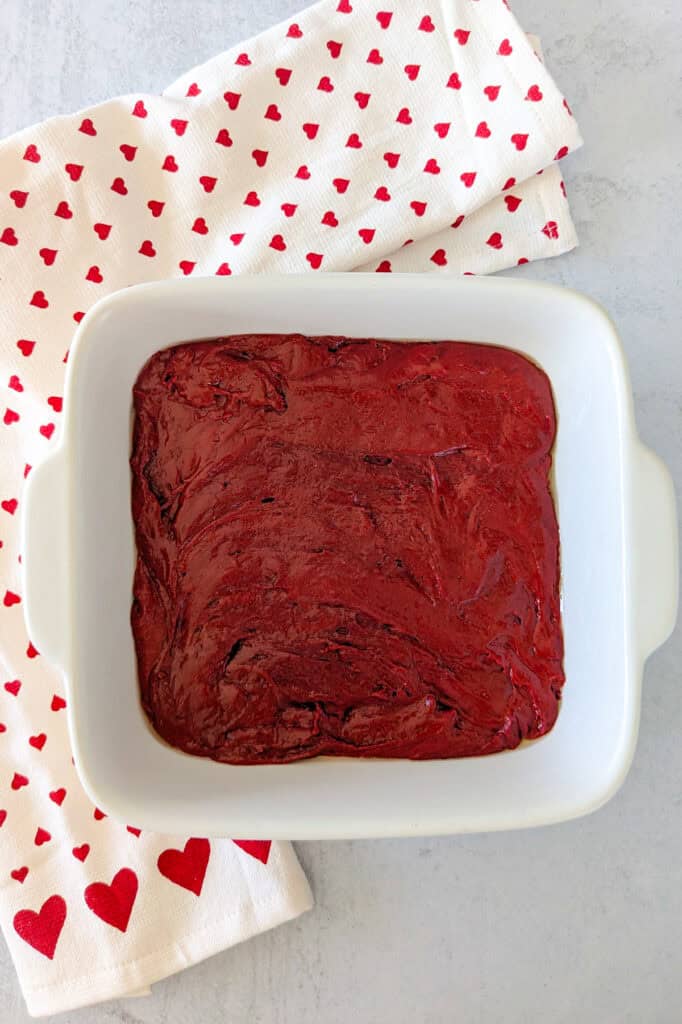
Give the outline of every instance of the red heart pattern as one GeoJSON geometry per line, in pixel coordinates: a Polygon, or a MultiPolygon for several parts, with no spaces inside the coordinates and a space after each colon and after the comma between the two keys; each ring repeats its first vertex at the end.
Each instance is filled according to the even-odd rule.
{"type": "Polygon", "coordinates": [[[65,900],[59,895],[54,895],[45,900],[38,912],[29,909],[17,911],[13,919],[13,925],[16,932],[27,944],[47,958],[52,960],[56,949],[59,938],[67,916],[67,909],[65,900]]]}
{"type": "Polygon", "coordinates": [[[163,876],[175,884],[199,896],[202,889],[211,852],[210,841],[204,838],[189,838],[182,850],[172,848],[164,850],[159,856],[157,863],[158,869],[163,876]]]}
{"type": "Polygon", "coordinates": [[[138,890],[138,877],[132,869],[122,868],[114,876],[110,885],[103,882],[94,882],[87,886],[84,893],[85,902],[91,911],[99,918],[107,924],[125,933],[128,926],[138,890]]]}
{"type": "Polygon", "coordinates": [[[267,865],[271,849],[271,841],[267,840],[232,840],[236,845],[245,852],[262,863],[267,865]]]}

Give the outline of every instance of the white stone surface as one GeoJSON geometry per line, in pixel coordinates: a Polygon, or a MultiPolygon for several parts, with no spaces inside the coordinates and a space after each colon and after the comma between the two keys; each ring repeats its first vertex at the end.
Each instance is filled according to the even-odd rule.
{"type": "MultiPolygon", "coordinates": [[[[316,893],[317,908],[305,917],[157,985],[149,998],[112,1003],[52,1019],[75,1024],[224,1024],[512,1024],[681,1024],[682,1009],[682,629],[651,659],[646,671],[640,740],[634,765],[622,790],[606,808],[585,820],[530,832],[428,840],[299,844],[299,851],[316,893]]],[[[564,167],[582,245],[574,254],[513,273],[569,284],[605,304],[618,325],[629,356],[641,434],[668,462],[682,491],[682,353],[680,325],[682,142],[679,88],[682,10],[678,0],[571,0],[515,0],[514,8],[525,28],[541,36],[547,60],[578,114],[586,144],[564,167]]],[[[0,0],[0,135],[121,92],[160,90],[181,71],[299,9],[297,0],[0,0]]],[[[7,952],[0,940],[0,1017],[5,1024],[28,1021],[7,952]]]]}

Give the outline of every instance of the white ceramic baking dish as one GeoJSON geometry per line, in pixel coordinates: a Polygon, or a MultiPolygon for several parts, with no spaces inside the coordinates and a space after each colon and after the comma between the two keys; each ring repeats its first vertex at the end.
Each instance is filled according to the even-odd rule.
{"type": "Polygon", "coordinates": [[[636,740],[643,661],[671,632],[676,616],[678,573],[675,502],[671,480],[663,464],[637,438],[625,361],[612,323],[594,303],[576,293],[530,282],[409,275],[326,275],[168,281],[125,290],[98,302],[81,323],[69,356],[62,443],[29,477],[25,509],[25,608],[33,643],[64,673],[75,762],[82,782],[95,804],[121,820],[155,831],[300,839],[449,833],[534,826],[573,817],[595,809],[615,792],[628,770],[636,740]],[[131,387],[140,369],[154,351],[180,341],[235,333],[291,331],[400,339],[457,339],[502,344],[526,354],[542,366],[552,380],[559,424],[555,455],[555,483],[561,541],[566,684],[558,721],[550,735],[513,751],[480,758],[424,762],[323,758],[281,766],[230,766],[188,756],[166,746],[151,730],[139,704],[135,657],[129,617],[135,552],[130,506],[131,387]]]}

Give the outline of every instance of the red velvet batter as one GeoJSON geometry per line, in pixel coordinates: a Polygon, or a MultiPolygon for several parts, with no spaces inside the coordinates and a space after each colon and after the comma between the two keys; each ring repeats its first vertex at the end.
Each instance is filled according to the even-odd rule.
{"type": "Polygon", "coordinates": [[[548,378],[532,362],[503,348],[456,342],[416,343],[253,335],[184,344],[158,353],[146,364],[134,388],[133,505],[138,551],[132,618],[143,704],[157,732],[171,744],[191,753],[233,763],[284,762],[320,754],[421,758],[453,757],[493,753],[549,731],[555,721],[563,679],[559,589],[559,537],[548,480],[556,417],[548,378]]]}

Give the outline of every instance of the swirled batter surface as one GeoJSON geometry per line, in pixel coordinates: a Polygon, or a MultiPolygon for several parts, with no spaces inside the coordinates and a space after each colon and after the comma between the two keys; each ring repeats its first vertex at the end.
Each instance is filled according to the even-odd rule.
{"type": "Polygon", "coordinates": [[[169,743],[189,753],[241,764],[283,762],[318,755],[435,758],[488,754],[547,732],[555,722],[563,679],[559,589],[559,535],[548,477],[556,425],[551,389],[545,373],[523,357],[503,348],[456,342],[406,343],[324,337],[251,335],[184,344],[157,353],[144,367],[134,388],[133,511],[138,550],[132,617],[142,702],[156,730],[169,743]]]}

